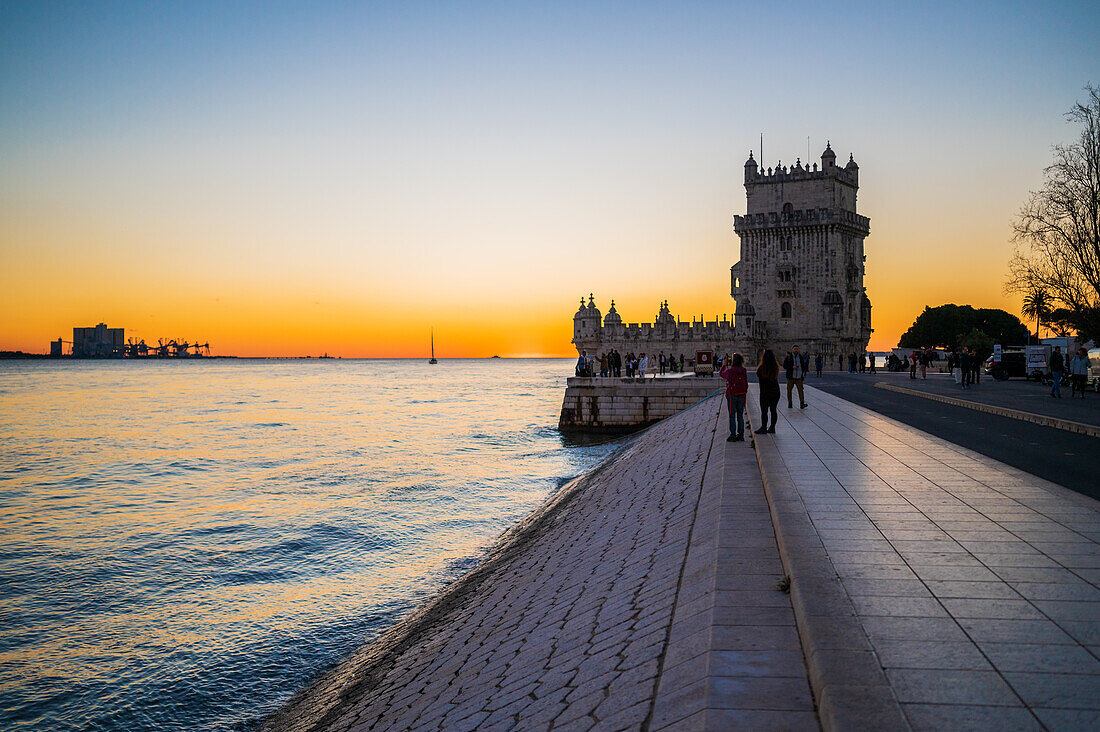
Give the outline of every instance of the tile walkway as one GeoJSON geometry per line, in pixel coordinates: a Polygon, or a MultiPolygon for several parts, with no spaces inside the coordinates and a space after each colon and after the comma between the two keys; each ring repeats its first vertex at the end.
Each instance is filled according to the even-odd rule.
{"type": "Polygon", "coordinates": [[[576,730],[819,729],[790,597],[775,587],[784,575],[754,451],[745,443],[727,443],[722,399],[710,399],[647,430],[601,467],[562,489],[548,504],[509,532],[475,571],[304,691],[262,726],[268,730],[576,730]]]}
{"type": "MultiPolygon", "coordinates": [[[[823,724],[826,728],[1001,729],[1100,729],[1100,503],[809,387],[809,408],[789,410],[782,401],[777,434],[758,437],[758,452],[785,566],[792,576],[792,599],[823,724]]],[[[749,399],[754,419],[758,417],[755,384],[749,399]]]]}

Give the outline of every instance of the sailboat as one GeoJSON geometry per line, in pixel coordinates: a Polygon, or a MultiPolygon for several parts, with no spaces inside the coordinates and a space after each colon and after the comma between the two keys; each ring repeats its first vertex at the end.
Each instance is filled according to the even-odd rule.
{"type": "Polygon", "coordinates": [[[431,357],[428,363],[430,364],[437,364],[438,362],[434,355],[434,329],[432,329],[431,334],[431,357]]]}

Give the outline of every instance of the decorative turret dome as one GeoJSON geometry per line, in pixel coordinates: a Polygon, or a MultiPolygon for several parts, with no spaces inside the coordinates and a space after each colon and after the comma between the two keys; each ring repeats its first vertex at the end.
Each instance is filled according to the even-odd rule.
{"type": "Polygon", "coordinates": [[[835,166],[836,154],[831,148],[831,143],[827,141],[827,146],[821,157],[822,165],[822,169],[826,170],[835,166]]]}
{"type": "Polygon", "coordinates": [[[590,293],[588,305],[585,309],[586,313],[586,317],[595,319],[597,327],[598,326],[601,318],[601,314],[594,302],[594,295],[590,293]]]}
{"type": "Polygon", "coordinates": [[[853,154],[850,154],[849,162],[845,166],[846,170],[858,170],[858,166],[854,160],[853,154]]]}
{"type": "Polygon", "coordinates": [[[675,319],[670,313],[667,300],[664,300],[661,304],[656,320],[657,323],[674,323],[675,319]]]}
{"type": "Polygon", "coordinates": [[[743,301],[738,301],[736,304],[735,315],[741,317],[750,317],[755,316],[755,309],[747,299],[743,301]]]}
{"type": "Polygon", "coordinates": [[[748,159],[745,163],[746,168],[752,167],[753,169],[757,168],[757,163],[753,156],[753,152],[751,151],[748,159]]]}
{"type": "Polygon", "coordinates": [[[604,325],[607,326],[621,324],[622,320],[615,307],[614,299],[611,302],[610,308],[607,314],[604,318],[604,325]]]}

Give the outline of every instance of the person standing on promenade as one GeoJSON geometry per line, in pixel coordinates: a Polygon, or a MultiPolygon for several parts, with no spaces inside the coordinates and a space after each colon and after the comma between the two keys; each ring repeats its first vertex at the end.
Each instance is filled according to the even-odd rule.
{"type": "Polygon", "coordinates": [[[809,357],[801,353],[797,344],[792,347],[792,351],[786,354],[783,364],[786,375],[788,408],[793,408],[792,391],[796,387],[800,400],[800,409],[806,408],[804,393],[804,379],[809,367],[809,357]]]}
{"type": "Polygon", "coordinates": [[[729,415],[729,424],[730,434],[726,441],[744,441],[744,410],[747,391],[747,370],[743,367],[744,359],[739,353],[734,353],[727,361],[725,366],[720,372],[720,376],[726,381],[726,396],[729,415]]]}
{"type": "Polygon", "coordinates": [[[968,348],[963,348],[959,355],[959,366],[961,373],[961,385],[963,389],[969,388],[968,382],[971,377],[971,357],[968,348]]]}
{"type": "Polygon", "coordinates": [[[1051,398],[1061,398],[1060,386],[1062,375],[1064,371],[1064,360],[1060,346],[1055,346],[1050,361],[1050,366],[1053,382],[1050,394],[1051,398]]]}
{"type": "Polygon", "coordinates": [[[972,367],[973,369],[973,377],[972,384],[980,385],[981,380],[982,360],[976,349],[972,351],[973,357],[972,367]]]}
{"type": "Polygon", "coordinates": [[[859,368],[858,370],[861,374],[866,372],[866,367],[867,361],[865,352],[859,355],[859,368]]]}
{"type": "Polygon", "coordinates": [[[659,368],[659,373],[664,376],[667,366],[667,360],[663,350],[659,352],[658,362],[659,368]]]}
{"type": "Polygon", "coordinates": [[[762,352],[759,365],[756,372],[758,377],[760,392],[761,426],[755,433],[757,434],[774,433],[777,420],[777,407],[781,394],[778,381],[779,365],[774,353],[770,349],[766,349],[762,352]],[[768,417],[769,409],[771,416],[771,427],[768,429],[768,417]]]}
{"type": "Polygon", "coordinates": [[[817,377],[821,377],[823,368],[823,356],[819,353],[815,355],[815,371],[817,377]]]}
{"type": "Polygon", "coordinates": [[[1091,364],[1091,362],[1087,355],[1086,349],[1081,347],[1070,363],[1071,385],[1071,399],[1079,389],[1081,391],[1080,398],[1084,398],[1088,375],[1091,364]]]}
{"type": "Polygon", "coordinates": [[[869,373],[873,374],[877,373],[876,366],[876,357],[874,353],[869,353],[869,373]]]}
{"type": "Polygon", "coordinates": [[[648,365],[648,358],[644,352],[640,354],[638,361],[638,371],[642,380],[646,379],[646,372],[648,365]]]}
{"type": "Polygon", "coordinates": [[[679,371],[682,373],[684,370],[685,358],[683,353],[681,353],[679,359],[679,371]]]}
{"type": "Polygon", "coordinates": [[[844,369],[844,358],[843,354],[839,354],[841,355],[838,355],[838,371],[843,371],[844,369]]]}
{"type": "Polygon", "coordinates": [[[585,350],[580,353],[575,369],[575,375],[579,377],[586,375],[587,365],[587,355],[585,350]]]}
{"type": "Polygon", "coordinates": [[[600,377],[603,378],[608,376],[608,357],[606,353],[601,353],[598,357],[599,363],[600,377]]]}
{"type": "Polygon", "coordinates": [[[918,356],[916,351],[912,351],[909,357],[910,367],[909,379],[916,379],[916,373],[918,360],[918,356]]]}

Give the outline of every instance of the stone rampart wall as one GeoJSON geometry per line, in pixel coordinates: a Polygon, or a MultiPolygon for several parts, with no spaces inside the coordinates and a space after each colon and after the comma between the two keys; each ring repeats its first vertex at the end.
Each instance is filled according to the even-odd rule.
{"type": "Polygon", "coordinates": [[[644,381],[620,378],[572,377],[568,379],[558,428],[563,431],[618,432],[639,429],[676,414],[724,388],[724,382],[716,377],[685,376],[678,378],[651,378],[644,381]]]}

